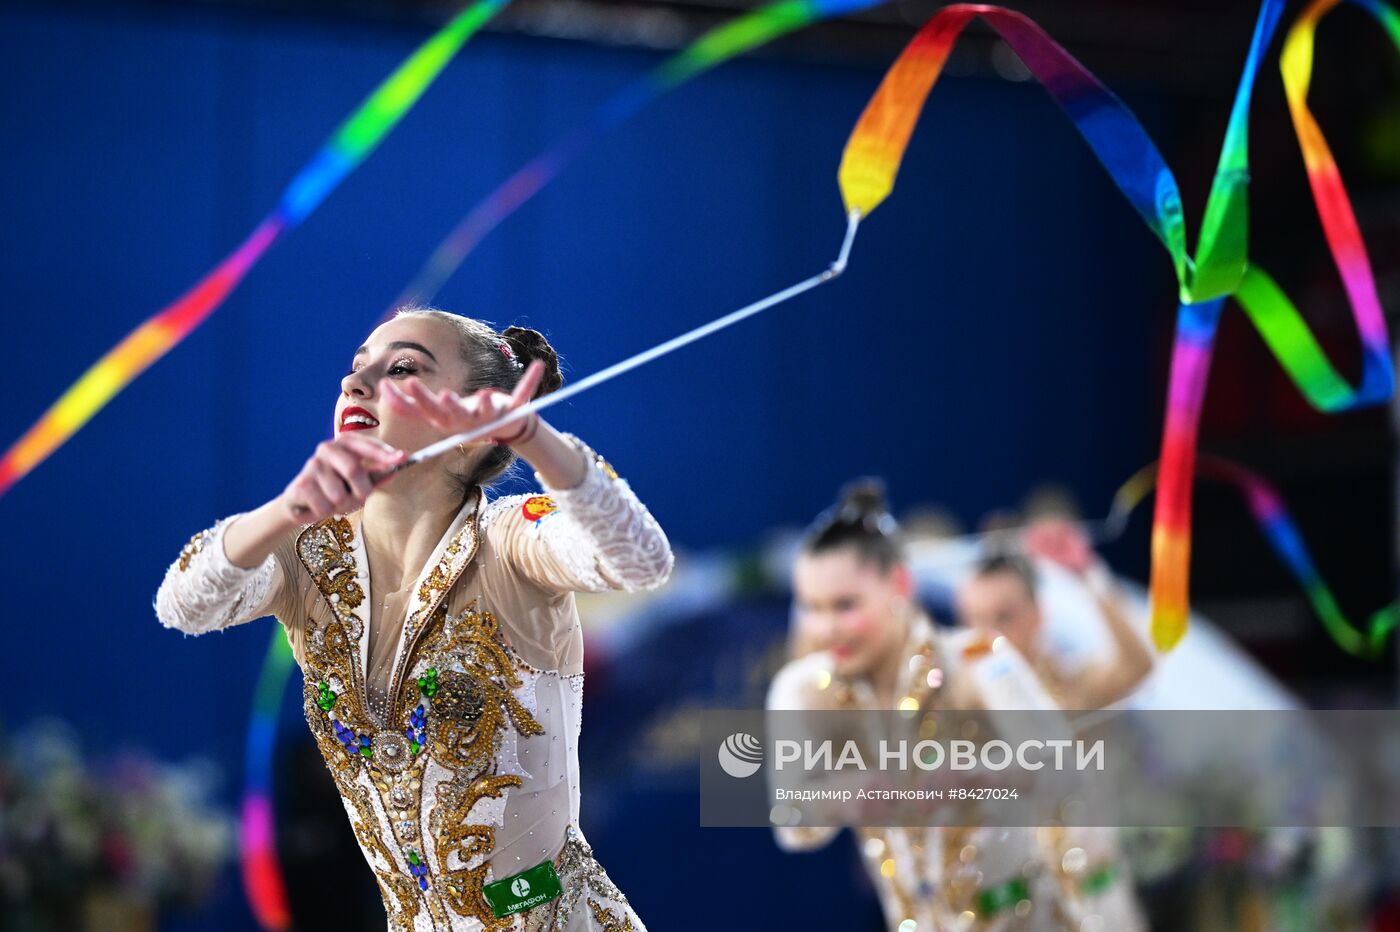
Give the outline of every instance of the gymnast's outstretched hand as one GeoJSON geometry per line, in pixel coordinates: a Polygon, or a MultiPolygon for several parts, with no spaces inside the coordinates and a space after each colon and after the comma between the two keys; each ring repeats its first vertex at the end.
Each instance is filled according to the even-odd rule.
{"type": "Polygon", "coordinates": [[[294,522],[314,523],[335,514],[349,513],[361,507],[372,491],[392,477],[391,470],[407,457],[407,453],[375,438],[350,431],[320,443],[298,474],[275,501],[294,522]]]}
{"type": "MultiPolygon", "coordinates": [[[[415,377],[385,384],[384,401],[396,414],[420,417],[443,433],[444,437],[483,427],[526,404],[534,397],[545,370],[542,362],[533,360],[512,392],[490,387],[465,395],[446,389],[432,391],[415,377]]],[[[502,426],[499,430],[474,442],[471,446],[506,445],[531,464],[539,475],[551,488],[564,489],[577,486],[584,478],[587,462],[581,451],[540,418],[535,412],[502,426]]]]}
{"type": "Polygon", "coordinates": [[[1088,536],[1081,527],[1065,519],[1056,518],[1040,520],[1030,525],[1023,533],[1023,540],[1028,551],[1033,555],[1049,560],[1082,577],[1100,562],[1088,536]]]}
{"type": "MultiPolygon", "coordinates": [[[[544,373],[544,365],[537,360],[530,363],[511,393],[490,386],[464,396],[446,388],[438,391],[429,390],[418,378],[405,379],[401,382],[386,381],[384,397],[386,402],[396,414],[420,417],[449,436],[467,432],[489,424],[528,402],[533,396],[544,373]]],[[[505,425],[497,431],[470,444],[476,446],[523,443],[538,430],[539,415],[532,413],[523,419],[505,425]]]]}

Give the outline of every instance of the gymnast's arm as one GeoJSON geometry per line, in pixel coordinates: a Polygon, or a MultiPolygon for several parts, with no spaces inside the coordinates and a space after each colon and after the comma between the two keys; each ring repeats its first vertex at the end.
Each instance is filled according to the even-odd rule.
{"type": "Polygon", "coordinates": [[[1110,572],[1101,562],[1084,575],[1085,582],[1096,600],[1112,640],[1113,648],[1109,657],[1090,663],[1070,680],[1073,695],[1065,701],[1078,709],[1089,710],[1107,707],[1131,694],[1154,669],[1155,658],[1143,637],[1133,626],[1122,595],[1110,572]]]}
{"type": "Polygon", "coordinates": [[[344,435],[320,445],[282,494],[256,509],[220,519],[213,526],[193,536],[168,569],[153,601],[156,614],[162,625],[196,635],[275,614],[291,589],[289,581],[293,568],[292,539],[304,520],[313,523],[329,515],[357,509],[373,489],[369,467],[386,468],[396,464],[404,454],[374,439],[344,435]],[[299,515],[292,508],[304,504],[309,510],[299,515]]]}
{"type": "Polygon", "coordinates": [[[220,519],[212,527],[194,535],[168,569],[154,599],[155,613],[163,626],[196,635],[242,623],[273,613],[287,588],[287,569],[273,552],[288,531],[268,519],[268,506],[220,519]],[[242,531],[235,539],[232,530],[242,531]]]}
{"type": "Polygon", "coordinates": [[[1108,567],[1096,553],[1083,529],[1062,519],[1037,521],[1024,534],[1027,549],[1033,554],[1056,562],[1079,578],[1093,596],[1109,631],[1113,648],[1109,657],[1092,662],[1065,681],[1060,696],[1064,708],[1085,711],[1104,708],[1126,697],[1153,671],[1154,655],[1141,634],[1133,628],[1121,594],[1108,567]]]}
{"type": "Polygon", "coordinates": [[[675,559],[664,531],[629,486],[601,457],[575,436],[558,432],[543,421],[530,441],[514,449],[536,469],[536,477],[548,494],[537,496],[514,496],[494,502],[488,518],[488,533],[516,570],[539,586],[556,593],[615,590],[632,592],[656,589],[668,581],[675,559]]]}

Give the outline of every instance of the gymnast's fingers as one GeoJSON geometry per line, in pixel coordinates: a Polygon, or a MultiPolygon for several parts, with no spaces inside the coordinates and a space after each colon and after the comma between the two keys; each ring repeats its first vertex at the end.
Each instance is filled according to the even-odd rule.
{"type": "Polygon", "coordinates": [[[330,515],[334,510],[313,480],[304,471],[288,488],[284,495],[288,499],[291,513],[296,518],[303,521],[315,521],[330,515]]]}
{"type": "Polygon", "coordinates": [[[513,409],[527,402],[533,398],[542,378],[544,371],[544,363],[537,359],[531,361],[510,396],[510,408],[513,409]]]}
{"type": "Polygon", "coordinates": [[[368,472],[358,451],[350,449],[348,445],[331,443],[319,454],[324,464],[346,483],[357,499],[363,500],[369,495],[373,487],[368,472]]]}
{"type": "Polygon", "coordinates": [[[355,451],[364,461],[385,465],[394,465],[407,456],[406,452],[370,436],[360,436],[360,431],[342,434],[335,439],[337,444],[355,451]]]}

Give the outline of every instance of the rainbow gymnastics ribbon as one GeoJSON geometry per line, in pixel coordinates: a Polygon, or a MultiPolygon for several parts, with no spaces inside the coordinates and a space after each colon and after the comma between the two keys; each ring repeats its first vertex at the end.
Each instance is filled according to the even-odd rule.
{"type": "MultiPolygon", "coordinates": [[[[1198,426],[1217,326],[1225,298],[1234,295],[1281,364],[1312,404],[1331,412],[1390,398],[1394,381],[1385,327],[1364,247],[1336,165],[1306,105],[1315,24],[1340,0],[1315,0],[1290,31],[1281,60],[1284,83],[1317,207],[1350,299],[1364,346],[1365,368],[1360,388],[1353,391],[1331,366],[1297,310],[1265,273],[1248,262],[1248,116],[1260,61],[1279,21],[1283,0],[1264,0],[1234,101],[1194,257],[1188,254],[1179,187],[1160,153],[1135,116],[1113,93],[1032,21],[1018,13],[995,6],[960,4],[941,9],[924,25],[891,68],[859,120],[844,152],[838,178],[849,213],[865,216],[888,196],[922,106],[963,28],[976,16],[991,24],[1066,113],[1117,186],[1168,251],[1178,279],[1180,305],[1168,395],[1152,546],[1152,635],[1158,650],[1167,651],[1181,639],[1187,625],[1191,497],[1198,426]]],[[[1378,0],[1354,0],[1378,18],[1400,45],[1396,14],[1378,0]]]]}
{"type": "Polygon", "coordinates": [[[618,91],[595,111],[590,121],[561,138],[526,163],[476,205],[461,220],[432,253],[380,320],[387,320],[395,309],[406,304],[427,304],[489,233],[557,176],[602,135],[617,128],[650,103],[697,76],[741,54],[817,22],[880,5],[887,0],[777,0],[708,31],[685,48],[664,60],[646,75],[618,91]]]}
{"type": "MultiPolygon", "coordinates": [[[[1349,620],[1319,571],[1281,493],[1273,484],[1256,472],[1225,458],[1202,454],[1196,462],[1196,475],[1229,484],[1239,492],[1272,549],[1300,586],[1334,642],[1347,653],[1365,659],[1380,659],[1387,639],[1400,623],[1400,602],[1393,602],[1374,613],[1363,627],[1349,620]]],[[[1109,536],[1117,536],[1126,525],[1129,516],[1155,487],[1158,476],[1158,464],[1154,463],[1140,470],[1116,492],[1108,520],[1109,536]]]]}
{"type": "Polygon", "coordinates": [[[256,687],[253,711],[246,740],[244,792],[239,830],[242,877],[246,896],[257,921],[263,929],[281,931],[291,928],[291,917],[283,874],[277,857],[272,776],[276,737],[286,683],[295,665],[293,654],[280,624],[269,646],[256,687]]]}
{"type": "Polygon", "coordinates": [[[373,151],[427,89],[468,39],[510,0],[479,0],[467,7],[409,56],[342,124],[286,188],[276,208],[262,220],[244,242],[179,298],[135,329],[89,368],[0,459],[0,496],[57,449],[127,385],[183,339],[218,307],[281,235],[297,226],[373,151]]]}
{"type": "MultiPolygon", "coordinates": [[[[1320,19],[1338,5],[1338,0],[1314,0],[1297,19],[1285,41],[1279,64],[1285,92],[1317,210],[1335,263],[1343,282],[1362,342],[1362,376],[1354,390],[1331,364],[1294,304],[1261,268],[1249,263],[1233,295],[1278,362],[1309,403],[1321,411],[1332,413],[1384,402],[1392,396],[1395,382],[1385,323],[1373,275],[1357,222],[1335,161],[1306,102],[1311,77],[1315,29],[1320,19]]],[[[1171,648],[1185,632],[1189,601],[1190,515],[1196,441],[1214,342],[1224,298],[1180,306],[1162,447],[1162,472],[1153,531],[1152,626],[1154,640],[1162,650],[1171,648]]],[[[1372,0],[1357,3],[1385,24],[1393,41],[1400,46],[1400,32],[1393,9],[1372,0]]]]}

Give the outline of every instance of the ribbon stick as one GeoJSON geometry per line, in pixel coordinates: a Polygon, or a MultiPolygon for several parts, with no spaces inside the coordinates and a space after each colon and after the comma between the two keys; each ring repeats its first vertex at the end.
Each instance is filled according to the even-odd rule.
{"type": "MultiPolygon", "coordinates": [[[[1282,0],[1264,0],[1235,97],[1194,256],[1188,253],[1179,187],[1160,153],[1135,116],[1111,91],[1029,19],[1008,9],[960,3],[940,10],[922,27],[883,80],[848,141],[839,173],[847,210],[865,216],[889,196],[919,113],[965,24],[979,16],[996,30],[1066,113],[1123,194],[1169,253],[1178,279],[1180,306],[1167,404],[1152,545],[1152,634],[1159,650],[1170,650],[1184,633],[1188,615],[1191,494],[1199,418],[1224,299],[1234,295],[1274,355],[1311,403],[1327,411],[1380,402],[1392,395],[1394,378],[1384,323],[1365,251],[1337,167],[1306,105],[1314,26],[1339,0],[1315,0],[1291,30],[1281,61],[1285,88],[1319,212],[1355,314],[1364,345],[1365,367],[1360,388],[1353,391],[1331,366],[1296,309],[1264,272],[1248,262],[1248,120],[1255,78],[1282,11],[1282,0]]],[[[1380,0],[1357,0],[1383,23],[1394,40],[1400,45],[1400,18],[1380,0]]]]}
{"type": "Polygon", "coordinates": [[[85,372],[0,459],[0,496],[63,444],[121,390],[178,343],[217,309],[256,263],[283,234],[300,224],[350,172],[357,168],[409,110],[467,40],[509,0],[477,0],[426,41],[351,114],[286,188],[278,205],[237,248],[182,296],[140,325],[85,372]]]}
{"type": "Polygon", "coordinates": [[[704,72],[757,47],[819,21],[877,6],[887,0],[777,0],[708,31],[638,80],[626,86],[598,108],[590,120],[534,157],[471,209],[440,244],[382,316],[381,323],[402,305],[429,304],[447,281],[489,233],[549,183],[600,136],[620,126],[648,104],[704,72]]]}
{"type": "MultiPolygon", "coordinates": [[[[1400,602],[1393,602],[1373,614],[1363,627],[1348,620],[1335,596],[1321,575],[1279,490],[1264,477],[1238,463],[1219,457],[1203,455],[1198,459],[1196,475],[1232,485],[1241,495],[1272,549],[1300,586],[1334,642],[1347,653],[1365,659],[1381,658],[1387,639],[1400,623],[1400,602]]],[[[1129,516],[1155,487],[1159,471],[1158,464],[1151,464],[1136,474],[1117,491],[1106,527],[1115,538],[1125,528],[1129,516]]]]}
{"type": "Polygon", "coordinates": [[[415,452],[389,471],[371,475],[376,483],[387,476],[453,450],[462,444],[477,441],[530,414],[558,404],[621,375],[813,289],[841,275],[845,270],[859,225],[859,214],[848,215],[847,228],[837,257],[828,268],[797,283],[602,369],[577,382],[526,403],[489,423],[445,438],[415,452]]]}

